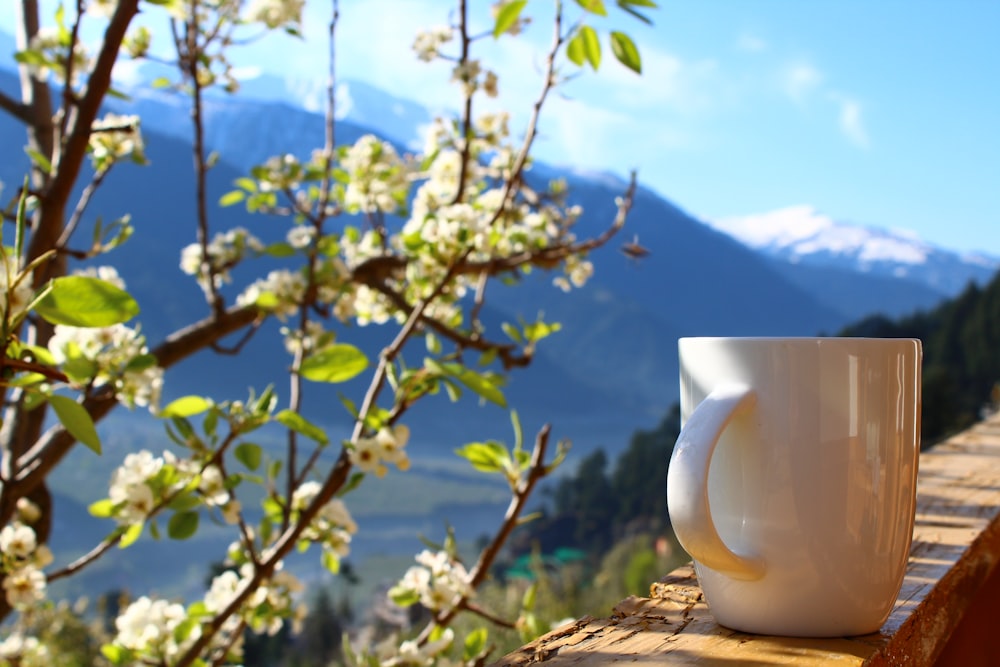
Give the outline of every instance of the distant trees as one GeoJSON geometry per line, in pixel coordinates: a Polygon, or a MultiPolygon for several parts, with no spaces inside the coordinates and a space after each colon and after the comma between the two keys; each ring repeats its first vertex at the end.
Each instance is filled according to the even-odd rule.
{"type": "Polygon", "coordinates": [[[527,526],[523,533],[516,537],[511,549],[522,554],[538,546],[544,551],[548,545],[570,546],[584,550],[597,560],[627,534],[666,532],[669,522],[665,502],[665,478],[668,461],[680,429],[680,406],[675,404],[653,430],[637,430],[631,438],[628,446],[611,465],[603,448],[596,450],[581,461],[574,474],[563,477],[548,491],[550,502],[545,518],[527,526]]]}

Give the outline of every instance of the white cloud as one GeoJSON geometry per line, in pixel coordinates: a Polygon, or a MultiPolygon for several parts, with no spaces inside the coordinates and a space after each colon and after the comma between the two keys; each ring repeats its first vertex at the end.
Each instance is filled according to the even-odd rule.
{"type": "Polygon", "coordinates": [[[824,84],[824,74],[810,63],[798,62],[787,66],[782,71],[781,77],[784,94],[798,105],[804,105],[807,99],[814,98],[819,95],[835,104],[837,109],[837,121],[840,132],[856,147],[866,150],[870,145],[870,139],[863,119],[862,104],[859,100],[851,96],[831,89],[824,84]]]}
{"type": "Polygon", "coordinates": [[[861,104],[858,100],[838,94],[831,94],[831,98],[839,105],[839,124],[841,131],[846,138],[858,148],[867,149],[870,144],[869,137],[863,121],[861,104]]]}
{"type": "Polygon", "coordinates": [[[786,68],[783,73],[782,80],[784,93],[797,103],[802,103],[807,96],[819,88],[823,80],[823,73],[808,63],[796,63],[786,68]]]}
{"type": "Polygon", "coordinates": [[[748,32],[743,32],[738,38],[736,44],[737,50],[750,53],[758,53],[767,50],[768,46],[767,42],[763,39],[756,35],[748,32]]]}

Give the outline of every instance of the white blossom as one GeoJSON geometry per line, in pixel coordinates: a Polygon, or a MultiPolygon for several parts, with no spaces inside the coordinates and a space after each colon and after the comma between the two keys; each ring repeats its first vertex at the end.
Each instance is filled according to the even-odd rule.
{"type": "Polygon", "coordinates": [[[201,245],[197,243],[191,244],[182,249],[180,267],[184,273],[195,276],[198,283],[207,295],[210,291],[209,274],[213,277],[211,284],[217,289],[231,281],[230,270],[250,253],[261,253],[265,247],[258,238],[242,227],[237,227],[225,232],[217,234],[206,246],[204,253],[201,245]]]}
{"type": "Polygon", "coordinates": [[[312,242],[316,234],[316,228],[309,225],[296,225],[289,230],[286,237],[288,242],[293,248],[300,249],[307,248],[312,242]]]}
{"type": "Polygon", "coordinates": [[[204,601],[207,611],[216,614],[224,610],[235,598],[243,582],[237,572],[231,570],[227,570],[213,578],[209,591],[205,595],[204,601]]]}
{"type": "Polygon", "coordinates": [[[15,609],[25,609],[44,599],[46,587],[45,575],[38,569],[31,565],[26,565],[12,571],[7,572],[3,580],[3,587],[8,604],[15,609]]]}
{"type": "Polygon", "coordinates": [[[148,354],[146,339],[139,331],[121,323],[109,327],[87,328],[58,325],[48,343],[48,347],[57,363],[62,364],[73,359],[83,358],[93,362],[93,384],[98,387],[109,383],[114,385],[117,399],[128,406],[149,407],[155,411],[159,401],[163,383],[163,369],[154,364],[137,366],[132,363],[138,357],[148,354]]]}
{"type": "Polygon", "coordinates": [[[175,656],[182,650],[184,643],[196,640],[201,630],[195,625],[191,634],[180,645],[175,637],[174,631],[187,617],[182,605],[164,600],[153,600],[146,595],[131,603],[115,621],[116,631],[115,643],[144,655],[159,658],[175,656]]]}
{"type": "Polygon", "coordinates": [[[356,212],[372,213],[376,212],[395,213],[401,210],[409,190],[409,178],[406,165],[396,152],[392,144],[369,134],[361,136],[346,152],[341,163],[349,178],[343,201],[349,211],[356,212]]]}
{"type": "Polygon", "coordinates": [[[108,112],[101,120],[94,122],[88,142],[92,162],[97,170],[107,169],[113,162],[127,157],[139,163],[145,163],[144,144],[140,129],[140,118],[135,115],[120,115],[108,112]]]}
{"type": "Polygon", "coordinates": [[[164,464],[164,458],[154,457],[147,449],[126,456],[122,465],[118,467],[112,475],[109,491],[109,499],[116,508],[115,519],[122,525],[128,525],[146,520],[155,505],[155,498],[153,490],[148,483],[150,479],[157,475],[164,464]]]}
{"type": "Polygon", "coordinates": [[[35,523],[41,516],[41,510],[36,503],[25,497],[17,499],[16,507],[17,515],[22,522],[30,524],[35,523]]]}
{"type": "Polygon", "coordinates": [[[15,631],[0,643],[0,664],[7,664],[19,667],[41,667],[50,665],[48,649],[35,637],[23,635],[15,631]]]}
{"type": "Polygon", "coordinates": [[[435,661],[436,657],[451,646],[454,641],[454,631],[450,628],[446,628],[438,639],[421,644],[415,640],[407,640],[399,644],[397,638],[391,636],[376,647],[376,656],[378,664],[384,667],[428,667],[435,664],[441,667],[441,661],[435,661]]]}
{"type": "Polygon", "coordinates": [[[258,280],[246,288],[237,299],[238,305],[249,305],[254,304],[273,313],[278,319],[283,321],[288,317],[295,314],[302,304],[307,286],[305,277],[299,272],[295,272],[281,269],[271,271],[266,278],[258,280]]]}
{"type": "Polygon", "coordinates": [[[445,611],[453,609],[461,600],[472,596],[474,591],[469,583],[469,575],[462,564],[454,560],[445,551],[431,552],[426,550],[417,555],[416,559],[418,566],[411,567],[405,574],[398,586],[403,589],[410,590],[418,595],[421,604],[432,611],[445,611]]]}
{"type": "Polygon", "coordinates": [[[9,322],[23,314],[34,295],[31,274],[20,275],[21,260],[8,254],[6,249],[0,249],[2,266],[0,266],[0,316],[9,322]]]}
{"type": "Polygon", "coordinates": [[[461,85],[465,96],[469,97],[479,88],[479,77],[482,71],[481,65],[479,61],[475,59],[470,59],[457,63],[454,67],[452,73],[452,82],[456,82],[461,85]]]}
{"type": "Polygon", "coordinates": [[[418,58],[423,61],[429,62],[440,55],[440,47],[449,42],[453,37],[453,31],[451,27],[447,26],[439,26],[419,32],[416,37],[413,44],[413,49],[416,53],[418,58]]]}
{"type": "Polygon", "coordinates": [[[382,461],[381,452],[381,448],[375,438],[365,438],[363,437],[358,439],[357,443],[351,448],[349,454],[351,463],[356,466],[362,471],[368,473],[374,473],[377,477],[382,477],[387,473],[388,469],[382,461]]]}
{"type": "MultiPolygon", "coordinates": [[[[36,79],[43,82],[47,81],[51,73],[59,83],[66,83],[66,63],[69,44],[68,33],[55,26],[44,26],[38,29],[29,44],[29,50],[41,53],[44,58],[44,65],[32,59],[27,62],[29,70],[36,79]]],[[[81,74],[88,72],[91,60],[81,40],[77,40],[72,59],[72,78],[71,85],[76,85],[81,79],[81,74]]]]}
{"type": "Polygon", "coordinates": [[[118,6],[118,0],[89,0],[86,6],[87,13],[96,16],[106,18],[111,18],[118,6]]]}
{"type": "Polygon", "coordinates": [[[4,527],[0,532],[0,553],[13,556],[17,558],[26,559],[33,553],[36,547],[36,538],[34,530],[29,526],[16,522],[4,527]]]}
{"type": "Polygon", "coordinates": [[[242,506],[238,500],[231,498],[230,500],[220,507],[220,509],[223,519],[227,524],[234,525],[238,523],[241,515],[242,506]]]}
{"type": "Polygon", "coordinates": [[[99,279],[125,291],[126,287],[125,281],[123,280],[114,266],[106,265],[90,267],[74,271],[74,275],[85,276],[99,279]]]}
{"type": "Polygon", "coordinates": [[[246,12],[246,17],[248,21],[264,23],[268,27],[274,29],[290,23],[297,25],[301,24],[304,0],[252,0],[246,12]]]}

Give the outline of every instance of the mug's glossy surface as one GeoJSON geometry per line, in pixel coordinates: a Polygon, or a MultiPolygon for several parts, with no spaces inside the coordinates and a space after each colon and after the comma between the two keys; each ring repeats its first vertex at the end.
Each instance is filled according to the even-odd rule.
{"type": "Polygon", "coordinates": [[[800,636],[840,636],[876,632],[890,612],[903,580],[913,529],[920,425],[920,341],[901,339],[795,338],[689,338],[680,340],[682,430],[668,472],[668,505],[676,536],[692,557],[711,611],[721,625],[748,632],[800,636]]]}

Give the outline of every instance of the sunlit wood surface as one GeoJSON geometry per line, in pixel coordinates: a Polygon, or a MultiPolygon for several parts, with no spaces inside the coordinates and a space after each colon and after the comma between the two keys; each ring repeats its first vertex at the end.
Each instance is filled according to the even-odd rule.
{"type": "Polygon", "coordinates": [[[559,629],[499,660],[495,665],[518,666],[543,663],[548,667],[564,665],[657,664],[740,666],[783,665],[929,665],[973,667],[1000,664],[1000,569],[996,569],[1000,546],[1000,416],[994,416],[922,454],[920,461],[916,523],[906,578],[893,612],[878,634],[836,639],[797,639],[759,636],[731,631],[718,625],[709,613],[691,566],[682,567],[652,585],[649,598],[629,598],[618,604],[607,618],[585,618],[559,629]]]}

